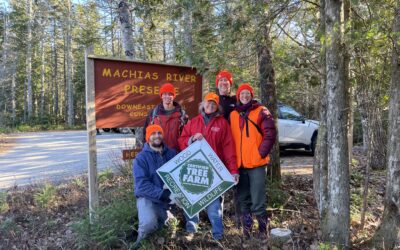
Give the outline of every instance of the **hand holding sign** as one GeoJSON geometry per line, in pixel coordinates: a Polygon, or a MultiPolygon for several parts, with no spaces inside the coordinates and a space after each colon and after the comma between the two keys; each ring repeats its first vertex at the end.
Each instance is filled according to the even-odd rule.
{"type": "Polygon", "coordinates": [[[200,133],[196,133],[192,138],[192,142],[199,140],[201,140],[205,137],[200,133]]]}
{"type": "Polygon", "coordinates": [[[240,175],[238,174],[233,174],[232,177],[234,178],[235,184],[236,186],[239,182],[239,179],[240,175]]]}
{"type": "Polygon", "coordinates": [[[173,205],[174,204],[181,208],[183,208],[183,206],[180,201],[179,199],[183,197],[183,195],[181,194],[177,194],[171,193],[169,197],[170,201],[171,200],[169,204],[173,205]]]}

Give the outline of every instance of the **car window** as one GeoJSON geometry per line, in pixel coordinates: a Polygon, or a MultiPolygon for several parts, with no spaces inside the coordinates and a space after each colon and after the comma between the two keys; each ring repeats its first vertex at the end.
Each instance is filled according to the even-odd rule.
{"type": "Polygon", "coordinates": [[[288,106],[282,105],[283,106],[279,106],[279,114],[280,112],[281,119],[298,120],[302,120],[302,115],[296,111],[292,108],[288,106]]]}

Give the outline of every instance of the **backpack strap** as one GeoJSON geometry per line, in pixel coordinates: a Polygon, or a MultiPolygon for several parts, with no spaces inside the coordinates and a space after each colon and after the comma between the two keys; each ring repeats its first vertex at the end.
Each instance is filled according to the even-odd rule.
{"type": "Polygon", "coordinates": [[[186,114],[185,110],[181,108],[180,110],[181,116],[180,115],[181,127],[182,127],[186,124],[187,120],[186,114]]]}
{"type": "Polygon", "coordinates": [[[246,125],[246,137],[249,137],[249,126],[248,122],[250,121],[256,128],[258,132],[259,132],[262,137],[263,135],[261,128],[255,123],[255,122],[250,119],[249,120],[248,114],[247,114],[243,112],[239,114],[245,119],[246,125]]]}
{"type": "Polygon", "coordinates": [[[152,112],[150,124],[154,124],[154,121],[158,114],[159,110],[159,106],[157,105],[153,110],[152,112]]]}
{"type": "Polygon", "coordinates": [[[256,128],[258,132],[259,132],[262,137],[263,135],[261,128],[253,121],[246,116],[246,120],[250,121],[256,128]]]}

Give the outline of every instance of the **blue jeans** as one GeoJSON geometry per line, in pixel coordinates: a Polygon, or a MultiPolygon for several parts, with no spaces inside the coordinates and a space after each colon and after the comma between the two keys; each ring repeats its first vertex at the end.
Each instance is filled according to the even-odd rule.
{"type": "Polygon", "coordinates": [[[146,237],[150,234],[163,226],[171,216],[167,209],[163,208],[150,200],[142,197],[137,198],[137,206],[139,223],[138,230],[138,241],[146,237]]]}
{"type": "MultiPolygon", "coordinates": [[[[207,213],[212,226],[212,234],[214,239],[218,240],[222,239],[223,235],[224,235],[223,222],[222,204],[223,200],[221,196],[219,198],[215,200],[206,207],[207,213]]],[[[189,219],[185,212],[186,224],[186,228],[188,232],[190,232],[188,229],[188,224],[196,230],[191,232],[196,232],[197,230],[197,225],[199,222],[199,214],[196,214],[193,218],[189,219]]]]}
{"type": "MultiPolygon", "coordinates": [[[[168,220],[173,217],[169,210],[161,207],[155,203],[145,198],[141,197],[137,199],[137,206],[139,223],[138,230],[138,241],[139,241],[158,229],[162,227],[168,220]]],[[[195,218],[190,219],[186,218],[186,232],[197,232],[198,217],[196,222],[195,218]]]]}

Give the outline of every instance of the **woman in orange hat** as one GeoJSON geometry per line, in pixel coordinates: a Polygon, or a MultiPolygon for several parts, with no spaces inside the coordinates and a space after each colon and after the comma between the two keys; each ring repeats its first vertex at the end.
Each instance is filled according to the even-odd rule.
{"type": "MultiPolygon", "coordinates": [[[[223,114],[219,105],[219,96],[214,93],[208,93],[200,105],[200,114],[192,119],[184,126],[179,142],[181,150],[185,149],[190,144],[195,141],[205,139],[227,168],[234,178],[236,183],[238,182],[238,170],[236,164],[236,158],[235,147],[229,124],[223,116],[223,114]]],[[[214,200],[206,209],[212,226],[212,234],[214,239],[218,240],[222,239],[224,234],[222,216],[223,212],[222,205],[222,198],[214,200]]],[[[195,223],[198,223],[199,219],[198,214],[190,220],[195,223]]]]}
{"type": "Polygon", "coordinates": [[[276,130],[273,118],[267,108],[261,105],[258,101],[254,100],[254,94],[253,87],[246,83],[239,86],[237,93],[237,104],[235,109],[230,115],[230,122],[232,134],[235,142],[237,159],[237,165],[240,175],[240,181],[237,186],[238,192],[238,198],[242,216],[241,216],[244,238],[250,238],[252,229],[253,221],[252,215],[254,214],[258,222],[259,233],[258,234],[259,238],[264,239],[267,237],[267,230],[268,220],[266,212],[266,196],[265,192],[266,188],[266,166],[269,162],[269,154],[274,144],[276,137],[276,130]]]}

